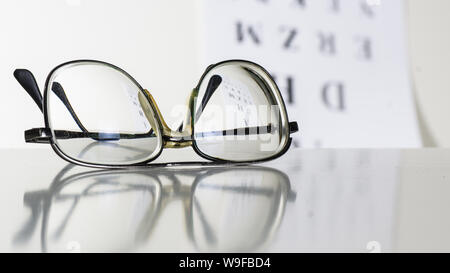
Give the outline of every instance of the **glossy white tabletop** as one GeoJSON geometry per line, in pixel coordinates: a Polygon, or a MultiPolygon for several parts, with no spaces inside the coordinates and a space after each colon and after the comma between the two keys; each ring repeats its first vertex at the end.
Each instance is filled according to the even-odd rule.
{"type": "Polygon", "coordinates": [[[367,252],[419,252],[450,252],[450,150],[305,150],[293,149],[280,159],[262,165],[180,168],[150,168],[142,170],[106,171],[73,166],[60,159],[49,148],[0,151],[1,174],[0,209],[0,252],[118,252],[367,252]]]}

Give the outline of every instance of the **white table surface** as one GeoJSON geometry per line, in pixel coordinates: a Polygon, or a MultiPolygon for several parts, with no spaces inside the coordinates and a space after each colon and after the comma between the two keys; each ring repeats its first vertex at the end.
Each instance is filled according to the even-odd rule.
{"type": "Polygon", "coordinates": [[[450,252],[450,150],[438,149],[398,150],[307,150],[293,149],[280,159],[260,165],[235,167],[153,168],[136,171],[104,171],[70,165],[55,155],[49,147],[33,149],[0,150],[1,171],[0,176],[0,252],[209,252],[422,252],[450,252]]]}

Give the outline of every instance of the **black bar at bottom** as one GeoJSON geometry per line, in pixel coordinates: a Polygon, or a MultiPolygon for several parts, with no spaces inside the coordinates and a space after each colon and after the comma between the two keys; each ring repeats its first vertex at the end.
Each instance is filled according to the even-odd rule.
{"type": "Polygon", "coordinates": [[[91,271],[97,268],[104,272],[111,268],[115,272],[131,272],[135,269],[144,272],[317,272],[322,272],[326,269],[330,269],[330,272],[335,272],[339,269],[343,269],[343,272],[351,271],[364,272],[369,269],[373,272],[385,272],[394,270],[394,265],[398,265],[402,270],[397,272],[405,272],[406,267],[411,266],[417,269],[423,267],[426,272],[432,272],[430,265],[437,265],[441,262],[446,265],[449,258],[449,254],[368,254],[285,254],[257,253],[247,254],[243,253],[223,254],[219,253],[211,254],[207,253],[203,254],[180,253],[168,254],[159,253],[153,254],[130,254],[38,254],[34,255],[26,254],[0,254],[0,260],[4,265],[10,263],[17,268],[27,265],[40,270],[50,268],[61,269],[61,265],[69,265],[72,272],[78,270],[82,272],[91,271]]]}

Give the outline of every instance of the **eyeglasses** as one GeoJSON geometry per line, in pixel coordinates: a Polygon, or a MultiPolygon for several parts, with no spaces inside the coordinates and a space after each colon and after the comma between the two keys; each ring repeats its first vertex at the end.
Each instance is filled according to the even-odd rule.
{"type": "MultiPolygon", "coordinates": [[[[277,85],[265,69],[254,63],[242,60],[230,60],[211,65],[205,71],[198,84],[192,91],[187,103],[186,116],[179,126],[173,129],[166,124],[151,93],[141,87],[137,81],[126,72],[118,67],[108,63],[94,60],[77,60],[61,64],[52,70],[46,80],[43,98],[32,73],[24,69],[14,70],[14,76],[36,103],[44,115],[45,127],[32,129],[25,131],[25,142],[50,144],[55,152],[64,159],[75,164],[92,167],[115,168],[146,165],[158,157],[164,148],[182,148],[191,146],[198,155],[213,162],[232,163],[254,163],[274,159],[284,154],[290,146],[292,139],[289,135],[298,131],[297,122],[289,122],[285,105],[277,85]]],[[[188,162],[171,162],[162,165],[183,164],[188,162]]]]}

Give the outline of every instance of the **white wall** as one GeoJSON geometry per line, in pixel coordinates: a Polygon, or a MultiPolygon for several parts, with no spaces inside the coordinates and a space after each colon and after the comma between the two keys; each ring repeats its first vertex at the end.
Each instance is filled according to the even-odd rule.
{"type": "Polygon", "coordinates": [[[429,127],[425,134],[429,133],[432,137],[425,135],[424,140],[426,146],[435,144],[439,146],[450,147],[450,38],[450,1],[446,0],[408,0],[409,24],[410,33],[409,38],[413,78],[414,82],[418,108],[422,115],[423,120],[422,127],[429,127]]]}
{"type": "MultiPolygon", "coordinates": [[[[194,1],[178,0],[127,1],[109,0],[2,0],[0,4],[0,78],[2,83],[0,105],[0,121],[2,132],[0,139],[0,147],[30,147],[31,144],[24,144],[23,131],[30,128],[43,126],[43,117],[34,103],[13,77],[14,68],[27,68],[34,73],[42,91],[47,74],[58,64],[75,59],[97,59],[113,63],[129,72],[145,88],[151,90],[163,113],[170,113],[172,104],[184,103],[202,72],[197,64],[196,51],[195,15],[191,14],[195,11],[194,1]]],[[[165,115],[170,125],[170,117],[165,115]]]]}
{"type": "MultiPolygon", "coordinates": [[[[12,75],[14,68],[28,68],[34,73],[41,88],[49,71],[58,64],[73,59],[87,58],[103,60],[116,64],[129,72],[146,88],[151,90],[164,113],[170,112],[173,105],[184,103],[192,87],[194,87],[203,69],[198,64],[198,55],[195,0],[157,0],[147,1],[133,0],[129,1],[107,0],[3,0],[0,5],[0,79],[2,83],[0,105],[0,123],[2,130],[0,137],[0,147],[29,147],[23,141],[23,130],[35,127],[42,127],[43,119],[37,107],[15,80],[12,75]]],[[[450,123],[446,121],[450,116],[450,66],[450,0],[407,0],[408,5],[412,70],[419,110],[424,121],[425,143],[431,145],[433,141],[442,146],[450,146],[450,123]],[[431,133],[432,137],[426,137],[426,133],[431,133]]],[[[170,125],[172,119],[166,114],[166,118],[170,125]]]]}

